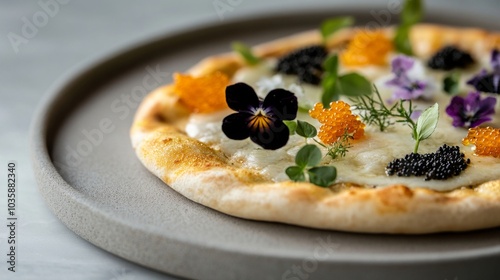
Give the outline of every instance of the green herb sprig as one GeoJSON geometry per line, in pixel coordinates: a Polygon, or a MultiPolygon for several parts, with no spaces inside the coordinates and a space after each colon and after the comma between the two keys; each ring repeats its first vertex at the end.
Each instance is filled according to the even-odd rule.
{"type": "Polygon", "coordinates": [[[311,183],[321,187],[328,187],[335,181],[337,174],[336,168],[333,166],[319,166],[322,156],[320,149],[315,145],[307,144],[299,150],[295,158],[296,165],[288,167],[285,172],[292,181],[306,181],[307,177],[311,183]]]}
{"type": "Polygon", "coordinates": [[[357,73],[350,73],[343,75],[338,74],[338,55],[333,55],[328,57],[323,64],[325,71],[322,83],[323,92],[321,100],[325,108],[329,108],[331,102],[339,100],[341,95],[352,97],[362,96],[371,94],[372,90],[371,83],[363,76],[357,73]]]}
{"type": "Polygon", "coordinates": [[[284,123],[290,128],[294,128],[293,133],[305,138],[305,145],[300,149],[295,158],[296,165],[288,167],[285,172],[292,181],[306,181],[307,177],[311,183],[323,187],[327,187],[335,181],[336,175],[336,168],[332,166],[319,166],[322,156],[320,149],[315,144],[308,144],[308,139],[314,139],[317,135],[317,131],[314,126],[305,121],[295,120],[297,121],[288,121],[284,123]]]}
{"type": "Polygon", "coordinates": [[[335,142],[330,146],[326,146],[318,141],[317,143],[327,149],[327,155],[331,157],[332,161],[340,157],[341,158],[345,157],[347,153],[352,146],[350,142],[353,138],[353,136],[346,130],[344,134],[335,142]]]}
{"type": "Polygon", "coordinates": [[[232,49],[240,55],[245,61],[248,65],[256,65],[260,63],[261,59],[254,55],[250,47],[240,42],[233,42],[231,45],[232,49]]]}
{"type": "Polygon", "coordinates": [[[412,100],[400,100],[390,107],[387,107],[384,103],[377,88],[375,86],[375,97],[371,96],[362,96],[351,100],[355,109],[360,111],[360,116],[363,122],[368,125],[374,125],[378,126],[380,131],[384,131],[390,126],[396,123],[401,123],[410,127],[412,131],[412,138],[415,140],[414,153],[418,152],[420,142],[430,137],[435,130],[436,129],[439,117],[439,107],[437,103],[426,109],[416,121],[412,119],[415,109],[412,104],[412,100]]]}
{"type": "Polygon", "coordinates": [[[406,0],[403,7],[400,17],[401,24],[397,27],[396,32],[394,39],[394,44],[398,52],[408,55],[412,55],[413,52],[409,38],[409,34],[412,26],[417,23],[422,19],[423,13],[423,5],[421,0],[406,0]]]}
{"type": "Polygon", "coordinates": [[[355,21],[354,17],[348,16],[344,16],[346,17],[338,17],[325,20],[321,25],[320,29],[324,45],[327,41],[330,36],[331,36],[335,33],[344,28],[352,26],[355,22],[355,21]]]}
{"type": "Polygon", "coordinates": [[[354,108],[360,112],[359,114],[363,122],[368,125],[374,125],[378,126],[380,131],[383,132],[390,126],[394,124],[391,118],[396,118],[400,122],[407,122],[410,127],[415,124],[410,117],[412,115],[414,108],[411,100],[401,100],[397,102],[390,107],[387,107],[381,97],[377,87],[374,87],[374,95],[367,95],[356,98],[351,98],[354,108]]]}

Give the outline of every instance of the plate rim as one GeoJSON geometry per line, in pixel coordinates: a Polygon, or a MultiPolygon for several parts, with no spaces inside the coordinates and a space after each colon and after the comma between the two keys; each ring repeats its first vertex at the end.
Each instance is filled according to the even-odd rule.
{"type": "MultiPolygon", "coordinates": [[[[125,64],[122,60],[129,57],[134,57],[132,63],[136,63],[144,50],[168,40],[183,40],[182,38],[203,32],[215,32],[224,27],[230,25],[246,26],[252,22],[266,20],[274,20],[288,16],[299,16],[309,17],[317,15],[338,14],[350,10],[358,13],[369,10],[368,8],[362,10],[345,7],[335,10],[290,11],[285,13],[274,12],[256,16],[252,15],[220,22],[211,22],[202,27],[198,25],[180,29],[165,35],[155,35],[150,38],[141,40],[117,51],[113,51],[89,62],[79,65],[57,80],[49,89],[42,99],[34,114],[30,129],[30,142],[31,158],[37,184],[42,195],[49,208],[70,230],[83,237],[69,222],[60,217],[60,211],[51,204],[48,192],[54,190],[56,185],[62,195],[85,207],[87,211],[91,211],[93,202],[85,199],[84,195],[79,192],[66,182],[52,161],[49,150],[49,121],[53,120],[52,110],[57,110],[57,106],[61,101],[61,96],[67,95],[70,88],[81,80],[90,79],[96,71],[102,68],[110,68],[125,64]]],[[[458,251],[442,253],[434,258],[424,253],[414,253],[402,256],[392,252],[385,254],[383,258],[375,258],[371,255],[361,256],[346,255],[342,252],[330,258],[325,264],[331,262],[361,264],[366,263],[378,265],[423,264],[442,262],[462,261],[473,258],[481,258],[497,256],[500,254],[500,246],[492,248],[470,249],[466,251],[458,251]]],[[[194,245],[214,250],[214,248],[206,244],[190,243],[185,240],[169,240],[184,245],[194,245]]],[[[109,217],[108,213],[98,213],[102,219],[124,225],[124,220],[109,217]]],[[[220,253],[232,253],[238,255],[247,255],[251,252],[239,251],[231,251],[226,248],[217,248],[220,253]]],[[[288,258],[293,262],[304,259],[283,255],[267,256],[282,259],[288,258]]],[[[103,247],[87,239],[91,243],[107,251],[126,259],[124,255],[103,247]]],[[[151,234],[158,234],[153,227],[147,231],[151,234]]],[[[435,18],[439,10],[428,14],[435,18]]],[[[380,8],[375,5],[369,8],[380,8]]],[[[140,229],[145,230],[142,224],[140,229]]],[[[148,267],[148,264],[139,263],[148,267]]],[[[130,260],[136,263],[138,260],[130,260]]]]}

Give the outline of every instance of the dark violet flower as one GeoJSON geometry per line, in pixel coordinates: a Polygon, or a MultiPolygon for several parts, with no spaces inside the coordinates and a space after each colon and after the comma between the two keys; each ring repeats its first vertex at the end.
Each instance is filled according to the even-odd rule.
{"type": "Polygon", "coordinates": [[[481,124],[492,120],[492,116],[495,112],[496,98],[492,97],[487,97],[482,100],[479,92],[471,92],[465,97],[456,96],[452,98],[450,103],[446,109],[446,113],[453,119],[453,126],[458,127],[465,127],[470,128],[478,126],[481,124]]]}
{"type": "Polygon", "coordinates": [[[496,74],[500,74],[500,51],[497,49],[496,49],[492,51],[491,64],[496,74]]]}
{"type": "Polygon", "coordinates": [[[423,95],[427,87],[426,83],[422,81],[415,79],[411,78],[408,72],[414,67],[415,62],[412,58],[405,56],[401,55],[392,60],[392,71],[396,77],[386,82],[386,85],[391,86],[396,88],[393,94],[392,100],[404,99],[402,100],[416,99],[423,95]]]}
{"type": "Polygon", "coordinates": [[[491,65],[494,70],[490,73],[483,69],[477,75],[466,83],[475,87],[479,91],[484,92],[488,92],[500,94],[500,52],[496,49],[492,51],[491,60],[491,65]]]}
{"type": "Polygon", "coordinates": [[[227,137],[234,140],[242,140],[250,137],[251,140],[265,149],[275,150],[281,148],[288,142],[289,136],[289,130],[282,120],[292,120],[296,118],[298,107],[297,99],[292,92],[282,89],[275,89],[269,92],[263,101],[259,100],[258,96],[252,87],[244,83],[237,83],[226,88],[226,101],[229,107],[237,112],[224,118],[222,125],[222,130],[227,137]]]}

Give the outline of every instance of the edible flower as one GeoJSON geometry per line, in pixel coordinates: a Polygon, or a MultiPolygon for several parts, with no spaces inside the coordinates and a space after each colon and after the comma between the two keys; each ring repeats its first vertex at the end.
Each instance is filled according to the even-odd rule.
{"type": "Polygon", "coordinates": [[[268,92],[279,88],[286,89],[291,92],[297,97],[299,109],[307,110],[311,109],[314,103],[307,97],[305,93],[303,88],[299,85],[295,83],[292,83],[287,86],[281,74],[277,74],[269,78],[263,78],[259,80],[256,84],[257,88],[257,95],[261,98],[265,98],[268,92]]]}
{"type": "Polygon", "coordinates": [[[500,94],[500,51],[496,49],[492,51],[491,60],[491,65],[493,70],[490,74],[484,69],[477,75],[473,78],[466,83],[473,86],[479,91],[484,92],[496,93],[500,94]]]}
{"type": "Polygon", "coordinates": [[[400,55],[393,59],[392,63],[392,71],[395,76],[394,78],[386,82],[386,85],[396,88],[393,94],[392,100],[409,100],[416,99],[426,94],[427,84],[423,81],[416,79],[412,78],[409,72],[413,70],[415,66],[415,62],[412,58],[402,55],[400,55]]]}
{"type": "Polygon", "coordinates": [[[458,127],[462,127],[473,128],[485,122],[491,121],[495,112],[496,98],[492,97],[487,97],[482,99],[479,92],[471,92],[465,97],[456,96],[452,98],[450,103],[446,109],[446,113],[453,119],[453,126],[458,127]]]}
{"type": "Polygon", "coordinates": [[[263,101],[259,99],[253,88],[244,83],[237,83],[226,88],[226,101],[228,106],[237,112],[225,117],[222,124],[222,130],[227,137],[234,140],[243,140],[249,137],[255,143],[265,149],[275,150],[284,146],[288,141],[290,133],[288,127],[284,124],[283,120],[292,120],[296,118],[298,107],[297,99],[292,92],[282,89],[275,89],[269,92],[263,101]]]}

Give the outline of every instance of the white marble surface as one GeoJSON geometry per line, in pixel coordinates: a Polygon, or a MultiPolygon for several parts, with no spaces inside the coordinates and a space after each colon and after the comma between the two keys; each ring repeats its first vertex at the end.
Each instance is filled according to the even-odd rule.
{"type": "MultiPolygon", "coordinates": [[[[144,268],[114,256],[90,244],[66,228],[47,208],[37,189],[32,170],[29,153],[29,126],[34,110],[42,96],[58,78],[72,69],[130,44],[155,35],[167,33],[208,22],[214,22],[262,13],[292,9],[307,9],[321,7],[330,7],[336,4],[362,6],[368,3],[386,5],[387,1],[323,0],[308,1],[298,0],[187,0],[180,1],[168,0],[152,0],[140,1],[124,0],[94,1],[58,0],[61,4],[51,7],[53,12],[44,22],[42,3],[54,2],[55,0],[12,1],[2,0],[0,4],[0,114],[1,126],[0,149],[0,183],[6,181],[6,166],[8,160],[16,160],[18,167],[18,224],[17,239],[18,243],[16,273],[7,271],[6,256],[7,252],[6,229],[7,208],[5,183],[0,184],[0,279],[110,279],[121,280],[144,279],[177,279],[144,268]],[[39,26],[29,34],[29,38],[23,35],[22,30],[26,20],[33,22],[33,15],[38,16],[39,26]],[[216,1],[234,5],[221,17],[213,5],[216,1]],[[25,40],[16,47],[9,41],[9,32],[24,36],[25,40]]],[[[439,0],[428,4],[432,7],[444,7],[455,6],[497,16],[500,11],[500,0],[469,1],[465,0],[453,1],[439,0]]]]}

